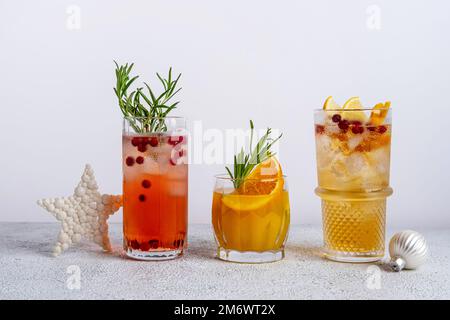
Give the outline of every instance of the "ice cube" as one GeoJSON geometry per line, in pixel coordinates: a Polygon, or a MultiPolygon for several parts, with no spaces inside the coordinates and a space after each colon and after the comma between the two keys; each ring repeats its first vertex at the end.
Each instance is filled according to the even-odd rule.
{"type": "Polygon", "coordinates": [[[334,148],[333,147],[332,142],[332,138],[326,135],[319,135],[316,139],[316,144],[317,160],[318,168],[323,168],[329,165],[338,154],[338,150],[334,148]]]}
{"type": "Polygon", "coordinates": [[[331,164],[331,173],[336,177],[341,178],[347,175],[346,166],[346,162],[345,164],[346,157],[341,154],[338,154],[333,160],[331,164]]]}
{"type": "Polygon", "coordinates": [[[337,134],[341,132],[341,130],[337,125],[333,124],[331,125],[329,125],[325,126],[325,129],[326,133],[331,134],[337,134]]]}
{"type": "Polygon", "coordinates": [[[147,174],[153,174],[151,175],[159,174],[159,168],[158,163],[154,160],[152,156],[151,157],[150,155],[145,157],[144,162],[142,165],[142,170],[147,174]]]}
{"type": "Polygon", "coordinates": [[[139,168],[137,168],[137,164],[135,163],[131,166],[129,166],[124,163],[123,166],[123,171],[124,179],[127,181],[131,181],[139,178],[140,172],[139,168]]]}
{"type": "Polygon", "coordinates": [[[351,151],[352,151],[364,140],[364,136],[360,134],[356,135],[355,135],[349,138],[347,144],[350,150],[351,151]]]}
{"type": "Polygon", "coordinates": [[[315,118],[314,120],[315,124],[322,125],[324,125],[327,119],[327,114],[324,112],[318,112],[315,114],[315,118]]]}
{"type": "Polygon", "coordinates": [[[326,135],[318,135],[316,139],[316,144],[317,152],[323,153],[321,152],[326,152],[330,151],[331,147],[331,138],[326,135]]]}
{"type": "Polygon", "coordinates": [[[371,163],[375,168],[378,174],[385,174],[389,172],[390,160],[390,154],[389,149],[388,147],[385,147],[381,148],[375,149],[368,153],[366,154],[369,158],[371,163]]]}
{"type": "Polygon", "coordinates": [[[361,170],[366,169],[367,169],[368,165],[367,159],[365,155],[362,153],[352,153],[352,154],[346,157],[345,160],[345,166],[348,173],[348,174],[353,176],[356,175],[360,174],[361,170]]]}
{"type": "Polygon", "coordinates": [[[182,165],[178,165],[174,166],[171,166],[167,173],[167,178],[171,180],[184,180],[187,178],[188,172],[187,167],[182,165]]]}
{"type": "Polygon", "coordinates": [[[159,154],[156,160],[158,165],[160,175],[161,174],[167,174],[167,171],[168,173],[170,167],[172,167],[172,165],[170,162],[170,157],[168,154],[162,153],[163,154],[159,154]]]}
{"type": "Polygon", "coordinates": [[[162,143],[155,147],[150,148],[146,157],[145,165],[145,169],[147,173],[158,174],[165,174],[170,166],[170,153],[171,147],[166,143],[162,143]]]}

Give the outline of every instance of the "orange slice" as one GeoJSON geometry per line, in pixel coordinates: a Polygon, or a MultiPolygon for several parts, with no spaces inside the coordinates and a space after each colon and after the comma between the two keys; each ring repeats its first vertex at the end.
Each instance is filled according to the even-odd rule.
{"type": "Polygon", "coordinates": [[[329,96],[326,100],[323,106],[323,110],[334,110],[342,108],[334,101],[334,100],[332,96],[329,96]]]}
{"type": "Polygon", "coordinates": [[[277,159],[275,157],[271,157],[262,163],[258,164],[242,184],[236,192],[223,196],[222,201],[225,206],[237,211],[242,211],[255,210],[264,206],[275,197],[280,194],[283,189],[284,181],[281,166],[277,159]]]}
{"type": "Polygon", "coordinates": [[[353,97],[349,99],[348,99],[343,106],[343,109],[363,109],[363,107],[360,101],[360,98],[358,97],[353,97]]]}
{"type": "Polygon", "coordinates": [[[392,102],[388,101],[384,103],[379,103],[373,107],[370,117],[370,123],[377,126],[383,124],[386,117],[388,113],[391,103],[392,102]]]}
{"type": "Polygon", "coordinates": [[[342,109],[347,110],[354,110],[356,111],[348,112],[344,113],[346,119],[352,121],[359,121],[364,124],[367,120],[365,113],[360,109],[364,109],[360,101],[359,97],[352,97],[343,105],[342,109]]]}

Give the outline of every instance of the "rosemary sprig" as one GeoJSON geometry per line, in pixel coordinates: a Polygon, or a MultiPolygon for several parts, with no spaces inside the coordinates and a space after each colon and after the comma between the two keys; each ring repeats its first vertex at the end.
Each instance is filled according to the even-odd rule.
{"type": "Polygon", "coordinates": [[[114,61],[116,67],[115,71],[116,79],[116,85],[114,91],[118,99],[119,106],[124,116],[127,117],[131,125],[135,131],[140,133],[151,132],[163,132],[167,130],[165,122],[165,118],[171,111],[177,107],[179,101],[171,103],[171,100],[182,88],[176,88],[181,75],[180,73],[174,80],[172,77],[172,68],[169,68],[168,76],[165,78],[156,73],[159,80],[163,84],[164,91],[158,95],[154,93],[149,84],[144,82],[145,88],[149,92],[144,94],[144,87],[139,87],[129,93],[130,86],[140,77],[138,76],[131,77],[131,73],[134,63],[121,65],[114,61]]]}
{"type": "Polygon", "coordinates": [[[254,125],[252,120],[250,120],[250,130],[251,128],[249,151],[247,154],[243,147],[240,152],[234,156],[233,173],[228,166],[226,169],[231,178],[236,189],[240,187],[241,185],[251,172],[258,164],[263,162],[276,154],[269,149],[282,137],[282,133],[275,139],[271,138],[272,129],[268,127],[265,133],[259,140],[254,149],[253,147],[254,125]]]}

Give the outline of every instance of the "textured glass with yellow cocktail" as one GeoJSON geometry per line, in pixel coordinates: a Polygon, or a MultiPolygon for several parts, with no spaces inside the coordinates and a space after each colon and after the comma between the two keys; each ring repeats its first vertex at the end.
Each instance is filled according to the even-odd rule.
{"type": "Polygon", "coordinates": [[[212,222],[218,249],[218,257],[223,260],[247,263],[253,263],[270,262],[282,259],[284,255],[284,247],[289,229],[290,213],[286,176],[283,176],[281,166],[270,149],[279,137],[272,141],[270,137],[270,128],[252,149],[253,131],[253,125],[251,121],[251,132],[249,153],[245,154],[244,150],[235,156],[233,172],[227,168],[228,175],[216,175],[216,182],[213,194],[212,213],[212,222]]]}
{"type": "Polygon", "coordinates": [[[365,262],[376,261],[384,257],[385,240],[386,198],[393,193],[389,185],[391,133],[391,121],[390,102],[380,103],[371,109],[364,109],[358,97],[350,98],[341,108],[330,96],[326,101],[323,108],[315,111],[315,128],[318,181],[319,185],[315,192],[322,198],[323,227],[325,254],[329,259],[346,262],[365,262]]]}

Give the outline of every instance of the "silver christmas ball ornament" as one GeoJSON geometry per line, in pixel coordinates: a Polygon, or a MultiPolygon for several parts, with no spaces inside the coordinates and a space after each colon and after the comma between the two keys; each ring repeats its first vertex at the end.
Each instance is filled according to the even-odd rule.
{"type": "Polygon", "coordinates": [[[391,258],[389,264],[392,269],[397,272],[401,271],[403,269],[416,269],[425,262],[428,254],[428,248],[424,237],[417,232],[411,230],[407,230],[395,234],[391,239],[389,245],[389,250],[391,258]]]}

